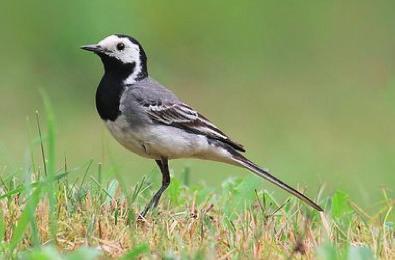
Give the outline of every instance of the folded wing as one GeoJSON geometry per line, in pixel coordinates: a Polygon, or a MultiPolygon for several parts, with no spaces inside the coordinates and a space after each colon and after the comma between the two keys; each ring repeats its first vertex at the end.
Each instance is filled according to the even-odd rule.
{"type": "Polygon", "coordinates": [[[151,119],[157,122],[168,125],[183,129],[190,132],[207,136],[209,138],[217,140],[228,144],[235,149],[242,152],[246,152],[243,146],[233,141],[224,133],[213,124],[206,118],[190,107],[182,103],[175,103],[173,104],[143,104],[144,108],[151,119]]]}

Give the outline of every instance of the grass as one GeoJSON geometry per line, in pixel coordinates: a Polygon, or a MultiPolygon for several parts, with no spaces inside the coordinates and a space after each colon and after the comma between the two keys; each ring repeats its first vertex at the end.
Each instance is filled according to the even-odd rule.
{"type": "Polygon", "coordinates": [[[47,112],[47,129],[44,135],[37,113],[38,135],[27,154],[23,174],[4,171],[0,177],[0,238],[1,242],[0,251],[3,258],[38,259],[92,259],[114,257],[121,257],[125,259],[146,258],[226,259],[231,258],[256,258],[275,259],[279,258],[336,259],[372,259],[376,258],[395,259],[395,229],[393,219],[393,209],[395,201],[387,190],[383,190],[383,199],[379,203],[379,210],[372,215],[350,200],[346,193],[339,191],[325,198],[322,189],[314,198],[325,208],[325,213],[321,214],[309,208],[293,197],[279,203],[269,192],[259,189],[257,178],[253,176],[242,178],[230,178],[223,182],[221,191],[214,191],[205,185],[188,183],[191,169],[187,169],[177,178],[173,176],[172,183],[162,199],[158,209],[153,210],[144,220],[137,220],[137,215],[160,185],[145,177],[133,187],[126,186],[122,176],[105,180],[107,168],[99,162],[88,161],[80,167],[72,168],[66,158],[62,167],[56,167],[55,126],[50,104],[44,94],[44,101],[47,112]],[[37,160],[37,149],[41,158],[37,160]]]}
{"type": "Polygon", "coordinates": [[[92,163],[80,169],[60,170],[52,182],[52,186],[55,191],[55,207],[51,208],[48,190],[49,180],[44,175],[39,180],[37,172],[32,174],[32,182],[26,183],[12,176],[2,179],[2,194],[1,205],[3,217],[0,222],[2,238],[1,251],[3,256],[21,258],[28,256],[34,259],[51,259],[54,254],[68,259],[76,256],[94,259],[100,255],[114,257],[124,256],[129,259],[133,256],[176,258],[177,257],[197,259],[214,258],[281,258],[294,256],[310,258],[339,259],[355,256],[371,259],[375,257],[390,259],[395,258],[394,241],[394,225],[387,219],[395,202],[387,197],[382,203],[382,208],[375,216],[370,216],[348,200],[347,194],[338,192],[329,198],[319,198],[320,203],[325,206],[326,212],[321,215],[307,208],[297,200],[292,198],[280,205],[267,191],[247,190],[254,178],[230,179],[224,183],[222,193],[213,193],[204,185],[189,186],[175,178],[158,209],[153,211],[144,221],[137,221],[136,216],[151,196],[155,188],[148,179],[143,179],[134,187],[124,187],[115,179],[103,183],[99,180],[100,163],[95,171],[99,176],[95,176],[92,163]],[[76,172],[86,172],[91,167],[90,176],[72,182],[70,176],[76,172]]]}

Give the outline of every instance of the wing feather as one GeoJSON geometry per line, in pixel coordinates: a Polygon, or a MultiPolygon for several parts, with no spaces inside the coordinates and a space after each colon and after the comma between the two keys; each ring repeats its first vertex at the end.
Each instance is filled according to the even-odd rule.
{"type": "Polygon", "coordinates": [[[176,103],[174,104],[157,104],[143,105],[151,119],[157,122],[168,125],[185,129],[185,130],[204,135],[210,138],[221,141],[228,144],[237,150],[244,152],[245,150],[243,146],[233,141],[223,132],[206,118],[196,111],[190,107],[185,104],[181,103],[176,103]]]}

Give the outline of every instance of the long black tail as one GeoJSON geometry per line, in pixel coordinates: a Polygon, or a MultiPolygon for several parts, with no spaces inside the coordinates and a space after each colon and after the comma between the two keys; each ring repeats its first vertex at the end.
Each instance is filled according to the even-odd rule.
{"type": "Polygon", "coordinates": [[[288,192],[300,199],[315,209],[319,211],[323,211],[323,209],[309,198],[304,195],[275,177],[268,172],[268,171],[263,169],[246,158],[240,154],[238,154],[233,157],[234,161],[241,166],[251,171],[257,175],[261,177],[278,186],[288,192]]]}

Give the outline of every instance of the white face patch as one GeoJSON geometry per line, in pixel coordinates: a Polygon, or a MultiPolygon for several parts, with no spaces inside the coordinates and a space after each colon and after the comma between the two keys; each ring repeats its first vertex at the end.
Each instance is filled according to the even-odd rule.
{"type": "Polygon", "coordinates": [[[102,47],[105,51],[105,54],[109,56],[117,59],[124,63],[135,63],[135,68],[133,73],[125,80],[125,84],[131,84],[135,82],[135,79],[142,69],[141,67],[140,52],[140,47],[136,44],[132,42],[126,37],[119,37],[116,35],[110,35],[99,42],[98,45],[102,47]],[[123,44],[124,48],[121,50],[118,49],[119,44],[123,44]]]}
{"type": "Polygon", "coordinates": [[[106,52],[107,55],[118,59],[124,63],[130,63],[135,62],[140,60],[140,50],[139,46],[131,42],[128,38],[124,37],[119,37],[115,35],[112,35],[105,38],[98,43],[106,52]],[[117,47],[121,42],[124,46],[123,50],[118,50],[117,47]]]}

